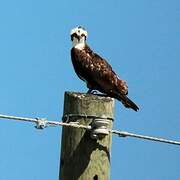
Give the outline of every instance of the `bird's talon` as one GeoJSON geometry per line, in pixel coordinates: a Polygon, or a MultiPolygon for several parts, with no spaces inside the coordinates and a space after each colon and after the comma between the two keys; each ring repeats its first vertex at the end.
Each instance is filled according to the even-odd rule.
{"type": "Polygon", "coordinates": [[[89,89],[87,92],[87,94],[97,94],[97,91],[95,90],[89,89]]]}

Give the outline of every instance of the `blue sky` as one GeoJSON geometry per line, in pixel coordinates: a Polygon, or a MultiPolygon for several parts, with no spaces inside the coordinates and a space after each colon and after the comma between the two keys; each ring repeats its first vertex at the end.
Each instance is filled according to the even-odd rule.
{"type": "MultiPolygon", "coordinates": [[[[176,0],[143,0],[131,1],[113,0],[109,1],[55,0],[50,1],[44,0],[31,0],[27,1],[19,0],[0,1],[0,60],[1,64],[0,77],[1,86],[0,91],[0,113],[19,116],[32,117],[45,117],[51,120],[60,120],[63,112],[63,97],[65,91],[75,91],[86,92],[87,90],[83,82],[78,79],[73,70],[70,58],[70,51],[71,45],[69,33],[72,28],[78,25],[84,26],[89,31],[88,43],[96,52],[105,57],[122,79],[126,80],[129,86],[129,95],[140,107],[140,111],[136,113],[123,107],[120,103],[116,101],[114,129],[119,129],[136,133],[164,137],[180,141],[180,71],[180,1],[176,0]]],[[[0,180],[18,179],[23,180],[58,180],[61,128],[50,128],[40,131],[33,128],[33,124],[1,120],[0,125],[0,173],[0,180]]],[[[144,179],[149,180],[169,179],[180,180],[180,147],[176,146],[128,138],[124,138],[113,137],[111,164],[111,180],[123,179],[128,180],[144,179]]]]}

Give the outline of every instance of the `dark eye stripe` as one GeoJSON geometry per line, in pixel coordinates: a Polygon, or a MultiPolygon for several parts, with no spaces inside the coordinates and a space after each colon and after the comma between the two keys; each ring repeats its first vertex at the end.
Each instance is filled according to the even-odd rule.
{"type": "Polygon", "coordinates": [[[73,39],[73,37],[77,37],[79,36],[75,33],[74,32],[71,36],[73,39]]]}
{"type": "Polygon", "coordinates": [[[71,36],[71,40],[73,40],[73,37],[77,37],[75,38],[79,39],[79,36],[75,33],[74,32],[71,36]]]}

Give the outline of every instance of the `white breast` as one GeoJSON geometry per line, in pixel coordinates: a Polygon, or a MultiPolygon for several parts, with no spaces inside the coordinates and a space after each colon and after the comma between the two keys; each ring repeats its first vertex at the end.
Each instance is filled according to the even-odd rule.
{"type": "Polygon", "coordinates": [[[74,47],[80,50],[81,50],[85,47],[85,43],[83,42],[79,42],[81,43],[77,43],[74,47]]]}

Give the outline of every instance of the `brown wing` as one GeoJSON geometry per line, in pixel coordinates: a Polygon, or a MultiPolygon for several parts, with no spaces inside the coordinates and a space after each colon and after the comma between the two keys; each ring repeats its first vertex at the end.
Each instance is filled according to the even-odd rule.
{"type": "Polygon", "coordinates": [[[115,91],[122,94],[127,94],[128,88],[125,82],[119,79],[106,60],[102,58],[98,55],[92,52],[92,51],[87,45],[84,50],[80,50],[75,48],[72,48],[71,53],[72,61],[74,68],[76,72],[79,77],[87,82],[88,86],[92,88],[92,89],[96,89],[104,93],[110,94],[111,92],[115,91]]]}

